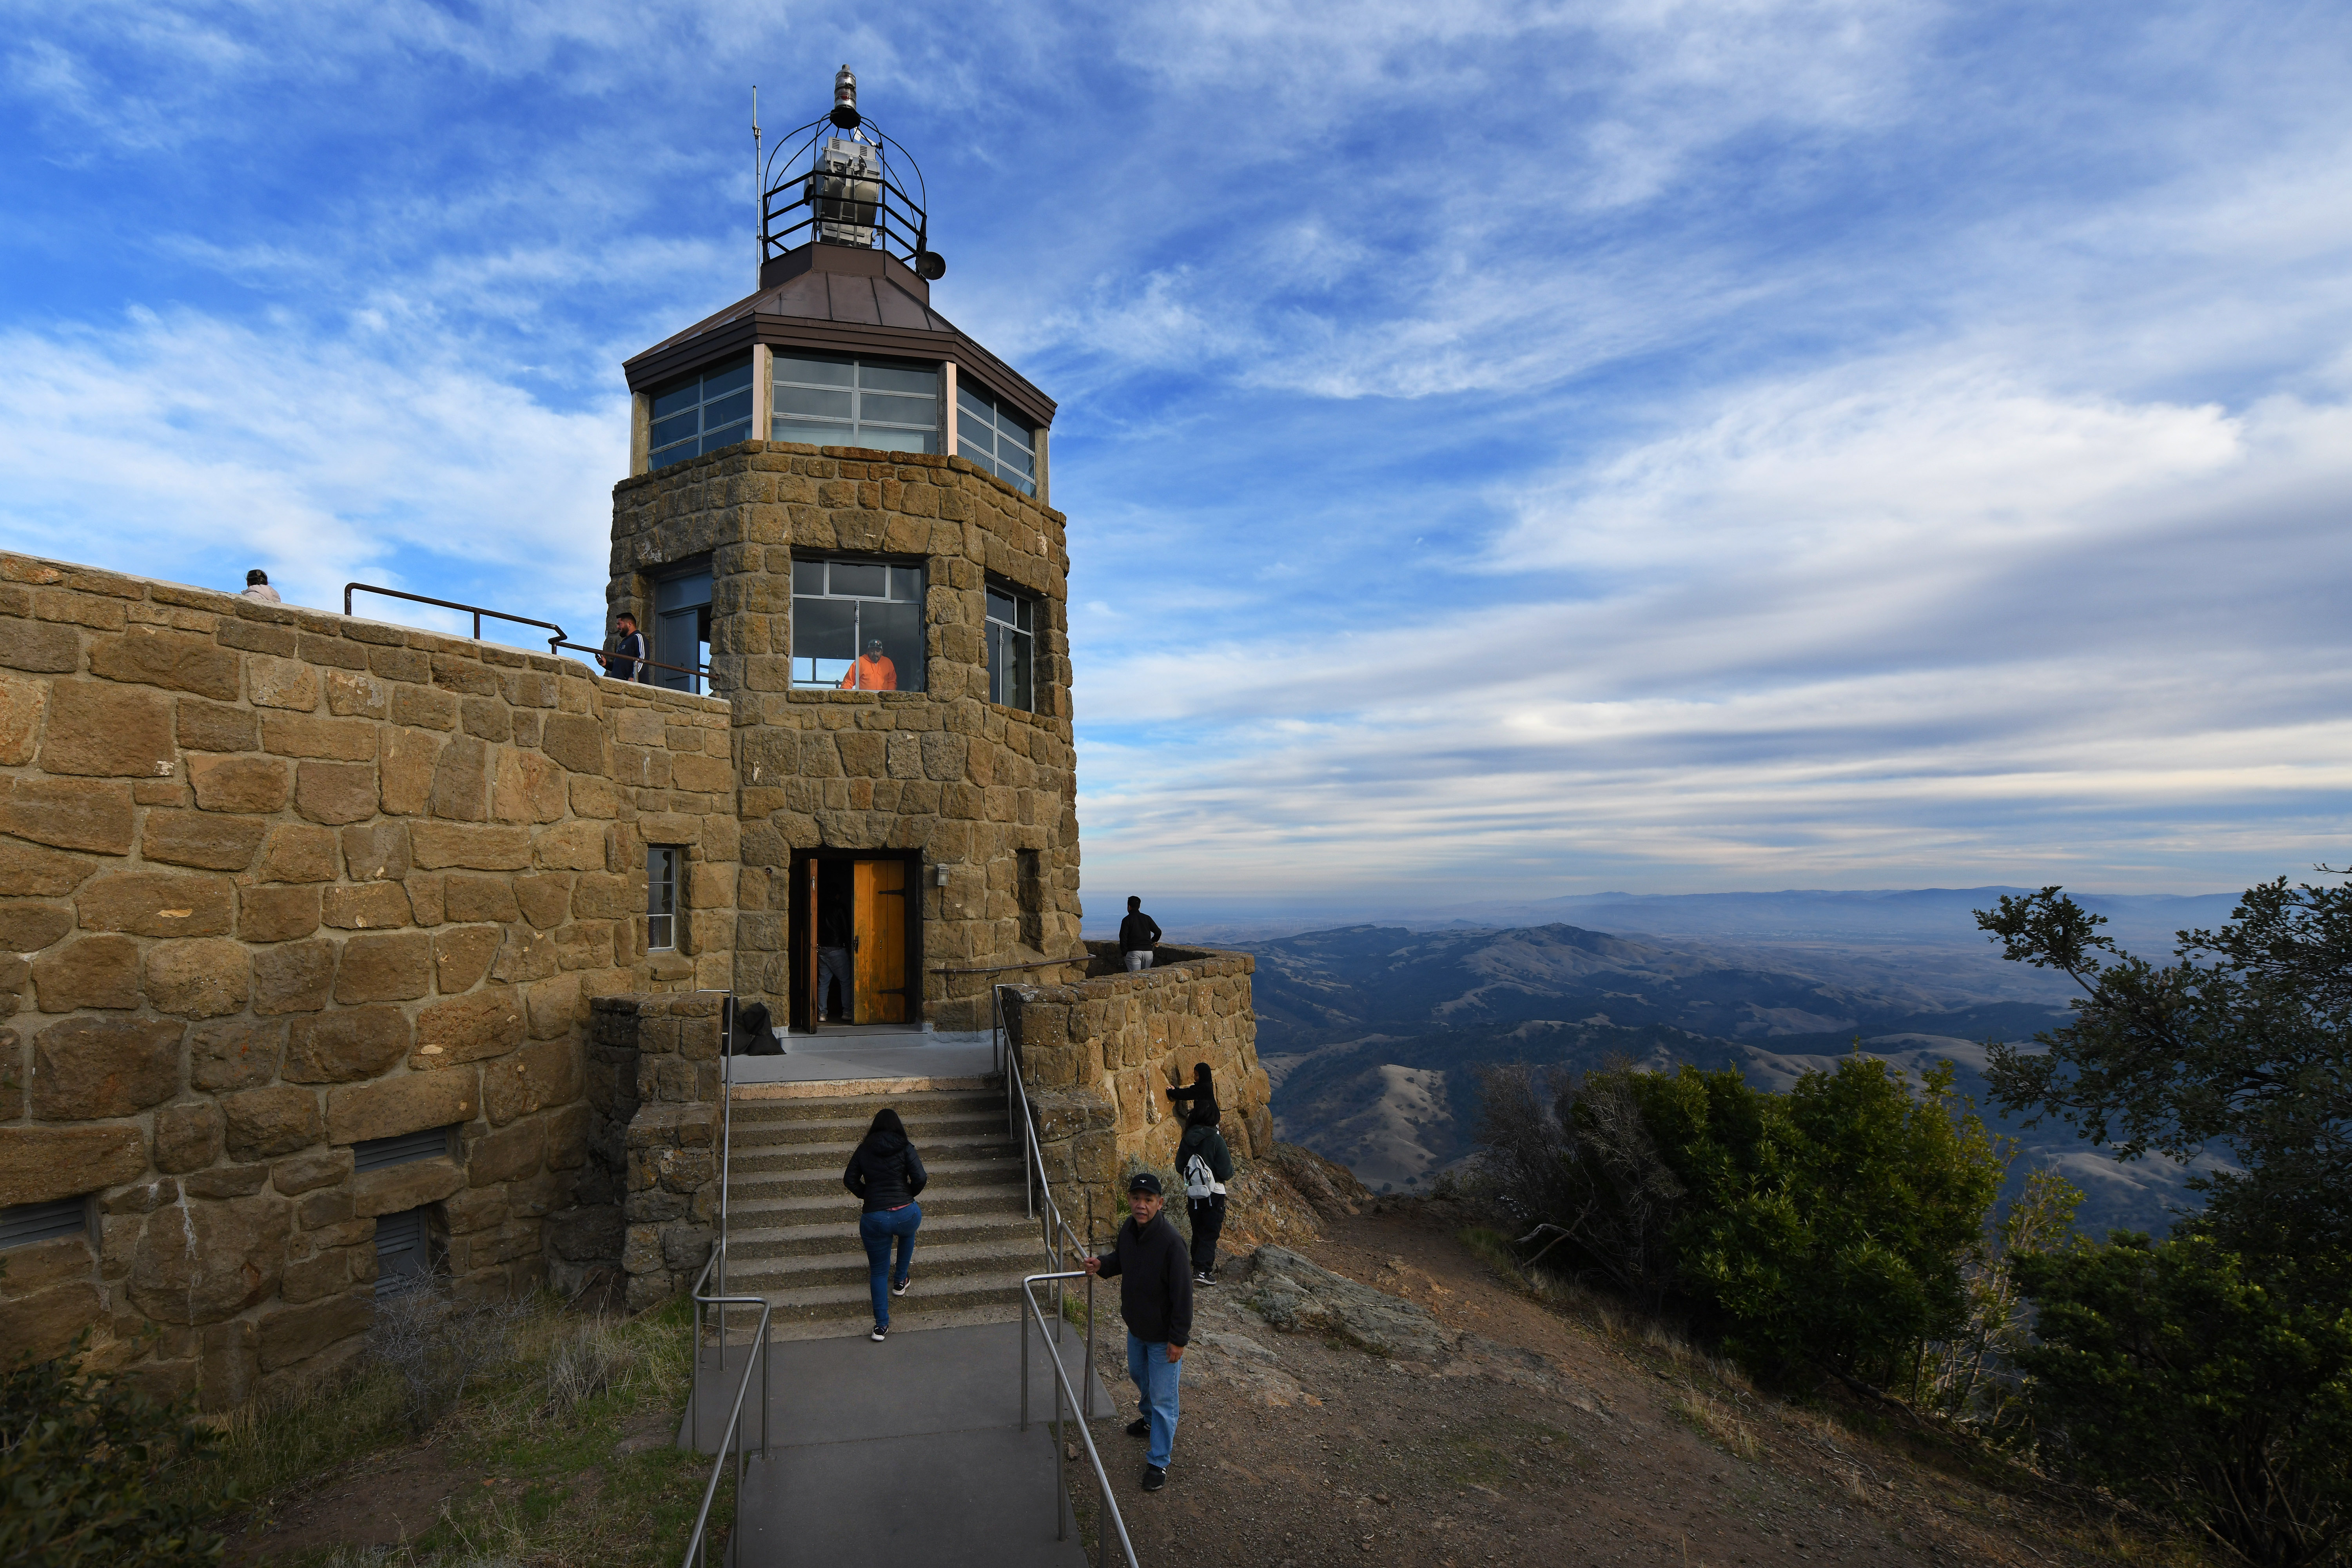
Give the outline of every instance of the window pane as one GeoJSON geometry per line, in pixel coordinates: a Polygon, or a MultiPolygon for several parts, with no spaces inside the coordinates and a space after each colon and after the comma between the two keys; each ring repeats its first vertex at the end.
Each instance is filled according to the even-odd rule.
{"type": "Polygon", "coordinates": [[[930,451],[934,435],[929,430],[908,430],[871,425],[861,425],[852,444],[875,450],[920,453],[930,451]]]}
{"type": "Polygon", "coordinates": [[[824,591],[824,574],[825,562],[796,559],[793,564],[793,591],[797,595],[822,595],[824,591]]]}
{"type": "Polygon", "coordinates": [[[993,468],[992,455],[987,447],[971,438],[967,432],[967,427],[960,425],[958,432],[958,455],[987,468],[993,468]]]}
{"type": "Polygon", "coordinates": [[[937,395],[938,372],[929,367],[881,364],[862,362],[858,367],[858,384],[863,388],[937,395]]]}
{"type": "Polygon", "coordinates": [[[778,417],[772,421],[771,439],[814,444],[838,446],[849,444],[853,427],[846,423],[822,423],[803,419],[788,419],[778,417]]]}
{"type": "Polygon", "coordinates": [[[929,429],[935,424],[935,405],[933,400],[868,393],[862,395],[859,420],[917,426],[929,429]]]}
{"type": "Polygon", "coordinates": [[[1007,639],[1011,647],[1011,689],[1004,700],[1010,705],[1024,711],[1034,710],[1033,657],[1034,638],[1026,634],[1008,633],[1007,639]]]}
{"type": "Polygon", "coordinates": [[[863,597],[881,598],[887,595],[887,569],[883,565],[836,561],[831,563],[831,592],[835,595],[852,595],[863,597]]]}
{"type": "Polygon", "coordinates": [[[748,358],[732,366],[707,374],[703,383],[703,396],[706,400],[751,385],[751,364],[748,358]]]}
{"type": "Polygon", "coordinates": [[[787,414],[847,420],[852,416],[851,395],[846,392],[838,392],[778,385],[774,391],[774,410],[779,416],[787,414]]]}
{"type": "Polygon", "coordinates": [[[922,610],[917,604],[866,604],[860,606],[860,657],[875,640],[883,643],[882,652],[894,667],[897,690],[923,690],[924,644],[922,610]]]}
{"type": "Polygon", "coordinates": [[[995,424],[1001,435],[1010,436],[1024,446],[1034,446],[1034,427],[1026,420],[1008,407],[999,405],[997,411],[995,424]]]}
{"type": "Polygon", "coordinates": [[[706,453],[749,439],[751,428],[748,420],[705,434],[700,444],[701,450],[706,453]]]}
{"type": "Polygon", "coordinates": [[[701,400],[699,382],[689,382],[683,386],[655,395],[652,405],[652,417],[657,420],[684,410],[692,410],[701,400]]]}
{"type": "Polygon", "coordinates": [[[663,579],[655,585],[655,608],[658,611],[671,610],[689,605],[708,605],[710,601],[712,578],[709,571],[663,579]]]}
{"type": "Polygon", "coordinates": [[[1018,609],[1017,625],[1019,629],[1024,632],[1034,632],[1034,601],[1023,598],[1016,601],[1018,609]]]}
{"type": "Polygon", "coordinates": [[[752,412],[752,395],[748,389],[706,405],[704,412],[704,426],[706,429],[749,420],[752,412]]]}
{"type": "Polygon", "coordinates": [[[794,660],[808,658],[848,659],[855,657],[857,605],[850,601],[794,597],[791,649],[794,660]]]}
{"type": "Polygon", "coordinates": [[[920,604],[923,599],[923,570],[919,567],[889,567],[890,584],[890,596],[893,600],[920,604]]]}
{"type": "Polygon", "coordinates": [[[967,386],[960,384],[958,388],[958,398],[960,419],[971,419],[984,428],[992,430],[994,424],[992,409],[989,403],[976,395],[967,386]]]}
{"type": "Polygon", "coordinates": [[[803,658],[795,657],[793,661],[793,680],[795,688],[804,689],[840,689],[843,679],[852,667],[853,660],[831,658],[803,658]]]}
{"type": "Polygon", "coordinates": [[[986,607],[988,616],[992,620],[1011,624],[1014,622],[1016,605],[1012,595],[1001,593],[993,588],[986,590],[986,607]]]}
{"type": "Polygon", "coordinates": [[[691,458],[698,455],[698,442],[689,441],[652,455],[649,467],[656,469],[691,458]]]}
{"type": "Polygon", "coordinates": [[[852,385],[852,366],[848,362],[776,354],[773,360],[773,378],[778,384],[789,381],[843,386],[852,385]]]}
{"type": "Polygon", "coordinates": [[[1034,479],[1034,455],[1000,437],[998,454],[998,466],[1007,479],[1018,484],[1022,479],[1034,479]]]}
{"type": "Polygon", "coordinates": [[[698,431],[698,422],[696,415],[690,408],[687,413],[656,422],[652,426],[651,445],[656,448],[666,447],[679,440],[695,437],[698,431]]]}

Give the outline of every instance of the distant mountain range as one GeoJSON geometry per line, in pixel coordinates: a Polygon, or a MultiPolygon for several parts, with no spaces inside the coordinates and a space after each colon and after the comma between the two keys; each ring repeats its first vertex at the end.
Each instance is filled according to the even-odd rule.
{"type": "MultiPolygon", "coordinates": [[[[1531,926],[1360,924],[1228,943],[1255,953],[1260,1057],[1276,1083],[1273,1108],[1284,1136],[1348,1165],[1374,1190],[1422,1190],[1472,1152],[1479,1067],[1523,1061],[1576,1073],[1622,1058],[1650,1068],[1736,1066],[1756,1084],[1784,1089],[1804,1071],[1831,1066],[1855,1043],[1916,1074],[1948,1058],[1990,1126],[2021,1142],[2012,1185],[2037,1165],[2060,1165],[2087,1194],[2078,1223],[2092,1235],[2117,1226],[2161,1232],[2184,1193],[2181,1170],[2154,1158],[2123,1164],[2056,1127],[2016,1127],[1991,1107],[1982,1075],[1986,1040],[2022,1041],[2065,1021],[2073,986],[2062,977],[2000,962],[1969,914],[2010,889],[1862,894],[1798,893],[1654,898],[1612,895],[1550,902],[1625,918],[1612,931],[1557,921],[1531,926]]],[[[2108,917],[2125,944],[2157,957],[2170,951],[2173,931],[2226,921],[2233,897],[2083,899],[2108,917]]]]}

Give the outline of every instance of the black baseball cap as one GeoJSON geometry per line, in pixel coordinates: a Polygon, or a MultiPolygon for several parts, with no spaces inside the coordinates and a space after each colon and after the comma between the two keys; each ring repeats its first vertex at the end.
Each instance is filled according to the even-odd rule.
{"type": "Polygon", "coordinates": [[[1128,1190],[1130,1194],[1139,1193],[1163,1196],[1163,1186],[1158,1175],[1149,1171],[1143,1171],[1133,1173],[1128,1184],[1128,1190]]]}

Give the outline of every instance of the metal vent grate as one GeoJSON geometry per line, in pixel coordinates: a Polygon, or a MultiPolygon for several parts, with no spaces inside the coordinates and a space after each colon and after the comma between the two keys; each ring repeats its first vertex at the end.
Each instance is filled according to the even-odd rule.
{"type": "Polygon", "coordinates": [[[374,1291],[378,1297],[395,1294],[424,1283],[430,1278],[431,1267],[425,1209],[419,1208],[378,1217],[374,1241],[378,1268],[374,1291]]]}
{"type": "Polygon", "coordinates": [[[0,1248],[8,1248],[66,1237],[82,1236],[87,1233],[87,1202],[82,1196],[0,1208],[0,1248]]]}
{"type": "Polygon", "coordinates": [[[366,1141],[353,1146],[355,1172],[364,1172],[450,1155],[450,1128],[445,1126],[396,1136],[366,1141]]]}

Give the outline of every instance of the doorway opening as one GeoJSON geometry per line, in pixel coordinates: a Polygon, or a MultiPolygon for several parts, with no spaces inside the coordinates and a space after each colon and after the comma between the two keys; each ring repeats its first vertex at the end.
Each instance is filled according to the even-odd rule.
{"type": "Polygon", "coordinates": [[[921,852],[818,850],[796,851],[793,858],[791,931],[793,965],[792,1025],[798,1032],[848,1026],[916,1026],[919,1024],[921,987],[921,852]]]}

